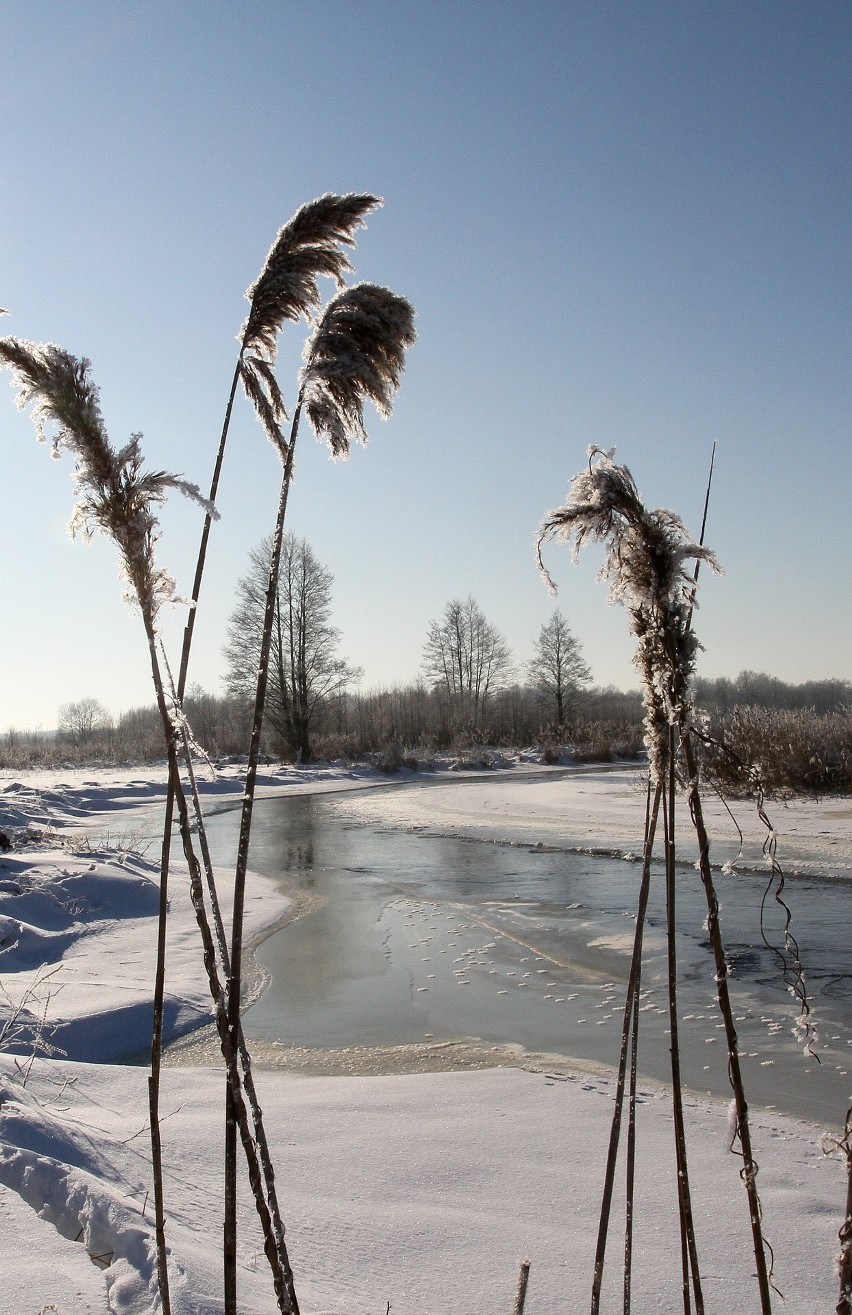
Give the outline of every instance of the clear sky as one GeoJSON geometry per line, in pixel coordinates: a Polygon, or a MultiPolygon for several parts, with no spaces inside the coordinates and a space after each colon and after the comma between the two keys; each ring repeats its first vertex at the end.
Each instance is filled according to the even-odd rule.
{"type": "MultiPolygon", "coordinates": [[[[535,572],[532,540],[543,513],[561,502],[591,443],[616,447],[650,505],[671,506],[697,534],[712,443],[719,445],[707,536],[727,574],[703,577],[697,626],[705,676],[763,669],[786,680],[852,676],[850,189],[852,9],[847,0],[518,0],[512,3],[436,0],[118,0],[0,0],[1,179],[0,330],[90,357],[113,443],[140,429],[148,462],[208,486],[249,286],[278,228],[301,204],[326,191],[374,191],[385,198],[354,252],[358,277],[389,285],[417,306],[419,333],[391,422],[371,421],[371,445],[338,464],[304,431],[289,519],[334,575],[334,612],[346,658],[363,668],[366,688],[416,677],[427,626],[451,598],[473,594],[523,664],[554,605],[535,572]]],[[[0,392],[0,727],[53,727],[60,704],[91,695],[116,713],[152,699],[140,619],[122,604],[111,546],[70,544],[71,462],[52,463],[4,384],[0,392]]],[[[223,632],[248,552],[272,527],[279,475],[278,461],[241,397],[232,434],[197,632],[194,678],[210,690],[221,688],[223,632]]],[[[576,568],[563,547],[547,552],[563,609],[598,683],[636,686],[624,616],[608,606],[593,554],[576,568]]],[[[188,505],[165,510],[160,556],[189,593],[201,517],[188,505]]],[[[288,325],[281,343],[279,379],[291,401],[304,333],[288,325]]],[[[174,650],[182,615],[166,627],[174,650]]]]}

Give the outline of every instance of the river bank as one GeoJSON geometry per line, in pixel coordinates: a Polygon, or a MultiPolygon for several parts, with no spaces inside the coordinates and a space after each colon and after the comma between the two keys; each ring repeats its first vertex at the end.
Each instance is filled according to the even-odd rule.
{"type": "MultiPolygon", "coordinates": [[[[4,1277],[0,1309],[149,1315],[157,1309],[146,1121],[145,1071],[115,1063],[116,1053],[149,1025],[157,878],[156,817],[162,808],[162,778],[146,770],[0,779],[0,826],[16,843],[0,860],[0,910],[7,947],[0,961],[7,996],[49,1024],[43,1038],[69,1052],[38,1057],[27,1075],[11,1054],[0,1056],[0,1256],[4,1277]]],[[[438,1315],[451,1303],[475,1311],[510,1309],[518,1259],[529,1253],[533,1262],[528,1311],[543,1315],[586,1302],[613,1088],[600,1073],[498,1070],[323,1079],[271,1072],[257,1075],[281,1183],[301,1309],[371,1315],[389,1301],[396,1315],[438,1315]]],[[[210,1315],[221,1308],[218,1214],[222,1070],[180,1067],[165,1074],[163,1133],[166,1153],[168,1234],[174,1268],[173,1309],[180,1315],[210,1315]]],[[[755,1114],[754,1126],[767,1234],[776,1251],[778,1280],[792,1310],[817,1315],[836,1301],[832,1265],[844,1191],[843,1166],[821,1154],[819,1128],[779,1116],[755,1114]]],[[[727,1152],[727,1112],[720,1104],[690,1098],[687,1109],[710,1306],[737,1314],[753,1309],[746,1217],[735,1161],[727,1152]]],[[[641,1273],[635,1280],[636,1303],[666,1313],[680,1307],[671,1185],[670,1105],[660,1088],[643,1086],[641,1112],[641,1273]]],[[[169,935],[170,1028],[190,1028],[206,1008],[185,869],[175,867],[169,935]]],[[[269,1309],[270,1287],[248,1201],[243,1197],[240,1239],[240,1300],[247,1313],[269,1309]]],[[[357,795],[357,806],[419,809],[414,825],[440,825],[438,788],[380,790],[357,795]]],[[[463,825],[458,809],[486,790],[504,835],[531,822],[499,804],[492,777],[448,787],[446,831],[463,825]]],[[[250,884],[247,929],[255,937],[288,912],[276,882],[254,873],[250,884]]],[[[233,807],[242,789],[237,769],[206,789],[211,807],[233,807]]],[[[327,793],[376,783],[335,768],[314,778],[327,793]]],[[[268,772],[261,783],[264,794],[305,789],[306,774],[268,772]]],[[[624,781],[618,807],[642,796],[624,781]]],[[[577,803],[578,819],[589,807],[588,795],[577,803]]],[[[550,815],[567,805],[553,794],[550,815]]]]}

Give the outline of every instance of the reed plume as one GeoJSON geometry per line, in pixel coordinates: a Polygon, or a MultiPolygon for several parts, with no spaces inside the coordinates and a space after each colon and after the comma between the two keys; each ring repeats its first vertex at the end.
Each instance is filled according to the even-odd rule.
{"type": "Polygon", "coordinates": [[[405,352],[415,342],[414,313],[409,301],[385,288],[369,283],[359,283],[340,293],[329,303],[315,331],[305,346],[300,398],[317,437],[328,442],[334,457],[346,457],[352,441],[367,443],[363,411],[364,401],[372,400],[382,418],[389,418],[404,366],[405,352]]]}
{"type": "Polygon", "coordinates": [[[155,562],[155,548],[159,535],[155,509],[174,488],[202,505],[212,515],[217,514],[195,486],[165,471],[144,471],[140,445],[142,434],[133,434],[122,449],[115,451],[109,441],[100,408],[99,391],[91,380],[89,360],[76,358],[55,344],[34,344],[14,338],[0,339],[0,359],[12,370],[14,382],[19,386],[17,404],[20,410],[32,404],[32,417],[40,441],[50,441],[55,457],[67,450],[75,460],[74,484],[77,502],[69,527],[72,534],[90,538],[96,529],[114,540],[119,549],[122,570],[145,617],[154,625],[160,606],[174,598],[175,584],[171,576],[155,562]],[[56,426],[50,436],[47,426],[56,426]]]}
{"type": "Polygon", "coordinates": [[[400,381],[407,348],[415,342],[414,311],[407,299],[374,284],[361,283],[341,293],[331,301],[304,351],[305,363],[301,371],[299,397],[288,440],[282,452],[283,472],[275,527],[271,538],[270,561],[258,663],[258,677],[237,862],[232,962],[239,979],[241,915],[256,774],[264,710],[282,540],[300,418],[304,406],[318,438],[327,440],[334,456],[347,456],[351,439],[367,442],[362,409],[367,398],[373,400],[383,418],[388,418],[400,381]]]}
{"type": "MultiPolygon", "coordinates": [[[[698,567],[703,560],[718,572],[715,554],[691,538],[679,517],[668,509],[646,510],[628,468],[613,463],[614,452],[591,447],[587,469],[572,479],[566,504],[544,517],[537,539],[538,564],[552,592],[556,589],[540,555],[547,540],[573,541],[574,560],[587,541],[604,544],[604,560],[599,577],[609,582],[611,601],[624,604],[637,645],[634,661],[642,676],[647,746],[655,796],[646,826],[645,867],[649,864],[657,812],[664,803],[670,1045],[682,1256],[684,1310],[690,1308],[689,1289],[692,1285],[697,1315],[704,1311],[689,1192],[681,1087],[676,990],[675,923],[675,758],[682,753],[689,809],[699,847],[699,868],[708,910],[707,925],[714,961],[717,996],[727,1043],[729,1077],[734,1094],[735,1138],[740,1144],[762,1314],[771,1313],[771,1270],[767,1267],[756,1181],[758,1166],[753,1157],[736,1031],[727,982],[728,969],[719,921],[719,907],[712,876],[693,739],[693,696],[691,678],[699,645],[691,627],[698,567]]],[[[600,1297],[606,1229],[620,1118],[618,1105],[614,1116],[593,1284],[592,1311],[596,1313],[600,1297]]],[[[643,889],[625,1011],[619,1077],[619,1104],[623,1090],[627,1037],[635,1007],[645,894],[643,889]]]]}
{"type": "Polygon", "coordinates": [[[381,204],[381,199],[369,194],[327,194],[302,206],[277,234],[260,275],[245,293],[252,306],[240,332],[240,376],[246,393],[273,444],[281,449],[285,443],[280,422],[287,418],[282,394],[274,373],[278,335],[285,321],[312,320],[322,303],[317,279],[321,276],[332,278],[340,289],[345,286],[344,276],[353,268],[342,246],[354,246],[354,233],[364,222],[366,214],[381,204]]]}
{"type": "Polygon", "coordinates": [[[667,766],[669,725],[691,707],[690,680],[700,646],[690,625],[695,599],[695,581],[686,564],[706,561],[717,574],[720,568],[713,552],[692,539],[679,517],[669,509],[646,510],[629,469],[612,462],[613,453],[590,447],[588,468],[572,479],[566,504],[545,516],[537,540],[538,565],[551,592],[556,589],[540,555],[543,543],[551,539],[573,542],[572,557],[575,562],[587,541],[603,543],[606,555],[598,577],[610,583],[610,602],[624,604],[638,644],[634,662],[641,674],[646,711],[646,742],[654,780],[663,780],[667,766]]]}

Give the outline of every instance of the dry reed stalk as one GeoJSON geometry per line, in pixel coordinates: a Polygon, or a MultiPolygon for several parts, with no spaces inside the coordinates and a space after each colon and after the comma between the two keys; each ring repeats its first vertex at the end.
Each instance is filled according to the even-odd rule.
{"type": "MultiPolygon", "coordinates": [[[[698,569],[703,560],[717,569],[713,553],[690,538],[678,516],[668,510],[646,511],[628,469],[614,465],[612,454],[591,447],[588,470],[573,478],[567,502],[544,519],[538,538],[538,563],[552,590],[553,585],[540,557],[543,542],[551,538],[573,541],[574,558],[587,540],[603,542],[606,554],[600,575],[610,582],[610,599],[625,604],[638,645],[634,661],[643,676],[646,736],[652,779],[658,784],[669,781],[667,864],[670,908],[669,945],[673,954],[674,818],[674,739],[671,728],[676,728],[689,782],[689,803],[699,845],[701,875],[707,895],[710,930],[716,968],[717,991],[728,1042],[729,1073],[735,1097],[737,1119],[762,1311],[767,1315],[771,1308],[756,1181],[757,1168],[752,1155],[736,1039],[726,980],[727,971],[709,865],[709,847],[703,825],[697,775],[689,732],[692,714],[691,680],[697,644],[691,625],[698,569]],[[684,566],[692,559],[696,571],[691,580],[684,566]]],[[[679,1201],[684,1268],[683,1289],[685,1309],[689,1309],[688,1270],[698,1302],[700,1286],[687,1190],[685,1137],[678,1109],[680,1087],[674,965],[670,957],[669,977],[679,1201]]],[[[596,1265],[593,1313],[601,1281],[596,1265]]]]}
{"type": "MultiPolygon", "coordinates": [[[[158,657],[158,610],[174,595],[174,582],[155,562],[154,549],[159,534],[154,508],[176,487],[212,511],[195,487],[172,475],[143,471],[138,434],[118,453],[110,445],[100,412],[98,390],[90,379],[89,364],[50,344],[37,345],[6,338],[0,341],[0,359],[11,368],[20,387],[18,405],[33,404],[33,417],[39,438],[46,438],[45,425],[56,424],[52,440],[54,451],[69,450],[75,459],[75,489],[79,498],[70,526],[89,538],[96,528],[113,539],[118,548],[121,567],[143,620],[157,702],[166,746],[170,781],[178,812],[181,838],[190,873],[191,896],[204,948],[204,963],[226,1060],[229,1084],[249,1168],[249,1176],[264,1234],[264,1249],[271,1265],[279,1308],[287,1315],[293,1310],[288,1291],[288,1268],[281,1261],[263,1190],[263,1180],[241,1090],[238,1067],[231,1052],[224,994],[216,967],[215,952],[204,905],[199,863],[194,853],[189,816],[179,770],[176,724],[158,657]]],[[[158,1211],[154,1225],[158,1248],[158,1274],[164,1311],[170,1304],[163,1216],[158,1211]]],[[[158,1120],[155,1116],[155,1078],[149,1082],[149,1106],[152,1116],[152,1151],[156,1176],[162,1169],[158,1120]]],[[[161,915],[165,880],[161,876],[161,915]]]]}
{"type": "Polygon", "coordinates": [[[836,1269],[839,1282],[839,1299],[835,1309],[835,1315],[852,1315],[852,1105],[847,1109],[843,1134],[838,1139],[828,1136],[823,1139],[823,1149],[826,1154],[837,1151],[845,1158],[845,1164],[847,1185],[844,1222],[838,1232],[840,1247],[836,1262],[836,1269]]]}
{"type": "MultiPolygon", "coordinates": [[[[189,611],[184,633],[175,702],[179,711],[185,693],[190,655],[212,521],[237,386],[240,379],[273,441],[280,447],[281,439],[278,423],[285,409],[272,370],[276,352],[277,334],[285,320],[309,319],[321,302],[317,279],[324,274],[343,286],[343,275],[352,268],[340,244],[354,245],[353,234],[368,212],[381,202],[371,195],[326,195],[302,207],[279,232],[257,281],[246,293],[252,307],[241,332],[239,353],[231,384],[209,494],[210,507],[203,526],[189,611]]],[[[162,1023],[165,982],[165,936],[158,934],[152,1045],[152,1073],[149,1081],[152,1128],[158,1121],[162,1023]]],[[[161,887],[162,917],[164,921],[169,857],[175,798],[170,777],[165,811],[161,887]]],[[[283,1229],[268,1152],[266,1147],[267,1195],[277,1231],[283,1239],[283,1229]]],[[[155,1216],[163,1218],[162,1177],[155,1173],[155,1216]]],[[[263,1129],[253,1086],[250,1095],[255,1126],[263,1129]]],[[[212,899],[214,890],[209,862],[204,863],[212,899]]],[[[247,1052],[244,1040],[240,1048],[245,1071],[247,1052]]],[[[153,1152],[159,1162],[159,1146],[153,1152]]]]}
{"type": "Polygon", "coordinates": [[[685,1315],[690,1315],[690,1281],[695,1301],[696,1315],[703,1315],[704,1308],[691,1203],[685,1124],[683,1110],[677,1001],[676,921],[675,780],[674,728],[669,729],[669,775],[665,793],[665,852],[668,986],[673,1119],[675,1135],[679,1221],[681,1244],[682,1294],[685,1315]]]}
{"type": "MultiPolygon", "coordinates": [[[[254,711],[250,739],[235,870],[228,1001],[228,1016],[232,1051],[238,1049],[245,886],[261,737],[265,710],[273,629],[275,621],[281,551],[300,420],[304,409],[318,437],[326,439],[335,457],[347,456],[351,441],[367,442],[362,409],[366,399],[372,400],[382,417],[389,416],[400,381],[407,349],[415,340],[413,309],[405,299],[374,284],[358,284],[337,295],[328,305],[305,348],[298,399],[287,441],[269,429],[267,408],[258,410],[284,466],[272,539],[257,674],[254,711]]],[[[225,1191],[227,1280],[226,1285],[226,1315],[235,1311],[236,1204],[235,1165],[235,1119],[229,1094],[226,1103],[225,1191]]],[[[267,356],[271,350],[268,339],[263,341],[267,356]]]]}
{"type": "Polygon", "coordinates": [[[719,906],[711,871],[709,838],[705,827],[695,758],[691,737],[686,727],[681,727],[681,740],[688,780],[688,802],[698,842],[700,875],[705,892],[708,914],[707,924],[714,960],[717,997],[723,1021],[727,1045],[729,1078],[734,1096],[736,1115],[736,1137],[740,1143],[743,1163],[741,1176],[746,1189],[762,1315],[771,1315],[771,1270],[767,1266],[761,1220],[761,1207],[757,1189],[758,1166],[752,1152],[747,1103],[739,1059],[738,1041],[728,987],[728,967],[719,922],[719,906]]]}
{"type": "MultiPolygon", "coordinates": [[[[662,797],[662,785],[658,782],[655,787],[653,801],[646,810],[645,838],[643,849],[643,863],[635,931],[624,1010],[616,1091],[607,1157],[594,1265],[591,1304],[591,1315],[599,1315],[607,1239],[623,1111],[625,1079],[631,1026],[637,1014],[641,978],[642,948],[650,885],[650,875],[654,840],[662,797]]],[[[629,1291],[629,1281],[626,1276],[626,1291],[629,1291]]],[[[626,1241],[624,1254],[629,1254],[626,1241]]]]}
{"type": "MultiPolygon", "coordinates": [[[[630,1315],[631,1303],[635,1183],[636,1125],[636,1112],[638,1069],[639,1004],[641,980],[641,965],[633,994],[630,1024],[630,1049],[627,1144],[625,1182],[625,1221],[623,1283],[623,1315],[630,1315]]],[[[649,778],[646,796],[646,808],[643,855],[647,846],[652,808],[651,783],[649,778]]]]}
{"type": "Polygon", "coordinates": [[[525,1304],[531,1263],[527,1258],[520,1263],[517,1290],[512,1315],[523,1315],[525,1304]]]}
{"type": "MultiPolygon", "coordinates": [[[[272,1230],[279,1260],[287,1278],[288,1292],[293,1315],[298,1315],[298,1305],[285,1240],[285,1229],[279,1206],[275,1184],[275,1173],[253,1076],[250,1055],[240,1020],[237,1035],[237,1052],[242,1072],[242,1083],[252,1116],[252,1124],[259,1163],[262,1172],[272,1230]]],[[[183,734],[183,757],[190,781],[198,835],[213,920],[216,943],[225,980],[230,977],[230,959],[226,934],[222,917],[198,794],[193,775],[190,746],[184,727],[183,734]]]]}
{"type": "Polygon", "coordinates": [[[634,992],[631,1026],[632,1030],[629,1081],[627,1154],[626,1158],[624,1268],[623,1295],[623,1315],[630,1315],[632,1276],[636,1141],[637,1134],[636,1119],[637,1084],[638,1079],[639,981],[634,992]]]}

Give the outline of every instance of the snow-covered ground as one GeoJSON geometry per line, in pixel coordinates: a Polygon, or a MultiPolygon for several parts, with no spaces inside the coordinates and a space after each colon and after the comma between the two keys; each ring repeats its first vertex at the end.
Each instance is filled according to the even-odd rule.
{"type": "MultiPolygon", "coordinates": [[[[1,983],[13,1004],[27,997],[35,1019],[44,1009],[50,1043],[66,1051],[25,1064],[20,1055],[0,1054],[0,1314],[69,1315],[85,1311],[135,1315],[157,1310],[145,1069],[116,1062],[148,1043],[156,919],[159,821],[164,793],[162,769],[0,774],[0,828],[15,845],[0,856],[1,983]]],[[[257,1073],[302,1310],[392,1315],[511,1311],[518,1261],[532,1259],[527,1315],[581,1308],[587,1301],[614,1086],[604,1075],[505,1069],[395,1076],[311,1078],[277,1072],[257,1073]]],[[[532,768],[362,792],[374,775],[333,769],[262,773],[261,791],[347,790],[339,805],[362,821],[513,840],[630,850],[640,841],[644,799],[635,772],[536,773],[532,768]]],[[[162,1108],[173,1304],[176,1315],[221,1311],[220,1212],[222,1076],[218,1070],[172,1067],[164,1072],[162,1108]]],[[[789,1310],[808,1315],[833,1309],[836,1298],[833,1261],[845,1195],[844,1166],[822,1154],[819,1128],[760,1113],[752,1120],[767,1236],[776,1254],[776,1281],[789,1310]]],[[[759,1308],[737,1161],[727,1151],[726,1107],[690,1098],[686,1107],[707,1312],[749,1312],[759,1308]]],[[[663,1091],[645,1086],[640,1108],[639,1215],[635,1245],[634,1309],[681,1310],[677,1226],[673,1208],[670,1106],[663,1091]]],[[[847,800],[771,810],[791,869],[852,876],[852,811],[847,800]]],[[[208,1013],[185,870],[177,865],[171,885],[168,1028],[174,1034],[208,1013]]],[[[258,1313],[274,1306],[260,1240],[246,1195],[240,1234],[240,1309],[258,1313]]],[[[254,874],[250,885],[245,934],[254,939],[286,914],[286,901],[273,882],[254,874]]],[[[210,808],[234,805],[242,789],[236,765],[203,786],[210,808]]],[[[606,1270],[615,1293],[620,1283],[619,1214],[606,1270]]],[[[733,843],[722,811],[712,822],[719,846],[733,843]]],[[[757,862],[762,836],[749,817],[746,831],[757,862]]]]}
{"type": "MultiPolygon", "coordinates": [[[[348,796],[339,804],[349,817],[360,822],[524,844],[539,843],[618,854],[641,852],[644,827],[647,776],[639,767],[579,768],[568,773],[529,766],[512,772],[442,777],[439,790],[424,788],[348,796]]],[[[818,801],[801,799],[766,804],[767,816],[777,837],[779,859],[787,875],[810,874],[852,880],[852,800],[841,796],[818,801]]],[[[737,859],[740,866],[765,870],[762,848],[768,832],[758,818],[754,801],[745,800],[724,804],[708,791],[703,800],[714,865],[737,859]]],[[[678,846],[684,857],[695,857],[696,846],[687,808],[678,811],[678,846]]]]}

